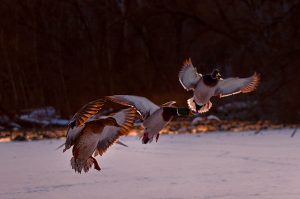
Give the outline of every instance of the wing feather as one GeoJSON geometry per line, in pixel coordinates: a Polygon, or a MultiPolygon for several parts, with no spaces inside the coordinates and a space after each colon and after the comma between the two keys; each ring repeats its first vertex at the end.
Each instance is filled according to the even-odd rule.
{"type": "Polygon", "coordinates": [[[92,117],[99,112],[105,103],[105,99],[100,99],[90,102],[82,107],[73,117],[70,122],[69,125],[71,128],[75,126],[78,127],[84,124],[88,119],[92,117]]]}
{"type": "Polygon", "coordinates": [[[106,100],[107,99],[113,102],[126,106],[134,107],[136,110],[141,116],[144,120],[146,118],[154,112],[159,109],[159,106],[155,104],[151,101],[148,99],[144,97],[129,95],[114,95],[112,96],[106,96],[106,100]]]}
{"type": "Polygon", "coordinates": [[[254,73],[251,77],[245,78],[230,78],[222,80],[220,80],[216,86],[215,95],[215,96],[224,97],[230,96],[233,95],[240,93],[246,93],[254,91],[256,89],[260,82],[260,75],[256,73],[254,73]]]}
{"type": "Polygon", "coordinates": [[[132,128],[135,120],[137,112],[134,108],[127,108],[129,109],[125,109],[118,112],[114,115],[113,116],[121,127],[118,127],[106,126],[103,131],[101,135],[100,141],[98,142],[96,152],[95,150],[94,156],[101,155],[103,155],[109,147],[117,141],[120,136],[127,135],[132,128]]]}
{"type": "Polygon", "coordinates": [[[189,57],[189,59],[185,61],[179,73],[179,80],[181,84],[184,88],[185,89],[189,91],[190,90],[194,90],[196,86],[198,81],[201,79],[202,75],[198,73],[197,74],[197,70],[193,65],[191,60],[189,57]]]}

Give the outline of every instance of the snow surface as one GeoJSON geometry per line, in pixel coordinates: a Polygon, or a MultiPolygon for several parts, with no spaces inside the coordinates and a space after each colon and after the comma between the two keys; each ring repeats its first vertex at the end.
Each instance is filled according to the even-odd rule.
{"type": "Polygon", "coordinates": [[[289,137],[293,129],[282,129],[284,130],[263,131],[255,136],[254,132],[236,133],[214,133],[193,135],[189,134],[175,135],[162,135],[158,143],[152,143],[144,146],[136,137],[127,137],[122,139],[129,147],[125,147],[117,145],[113,146],[103,157],[97,158],[102,169],[100,172],[93,170],[86,174],[81,174],[74,173],[70,166],[71,151],[63,153],[54,149],[65,140],[51,140],[23,142],[0,143],[1,166],[0,175],[0,199],[13,198],[21,199],[26,198],[34,199],[59,198],[86,199],[90,198],[109,199],[238,199],[256,198],[261,199],[300,199],[300,135],[296,134],[294,138],[289,137]]]}

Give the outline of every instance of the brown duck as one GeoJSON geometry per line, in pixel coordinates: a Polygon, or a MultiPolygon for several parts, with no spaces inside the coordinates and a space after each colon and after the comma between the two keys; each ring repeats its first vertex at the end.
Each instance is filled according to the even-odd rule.
{"type": "Polygon", "coordinates": [[[99,100],[91,102],[85,106],[77,113],[75,115],[70,123],[71,125],[69,126],[64,152],[68,149],[73,146],[72,152],[73,156],[71,159],[71,165],[75,172],[81,173],[83,169],[83,172],[88,172],[90,168],[94,165],[94,169],[99,170],[101,169],[97,161],[92,155],[97,156],[98,154],[102,155],[113,143],[118,142],[118,138],[123,135],[127,135],[133,125],[136,115],[136,111],[132,108],[125,109],[118,112],[109,116],[98,119],[89,119],[99,110],[95,111],[99,106],[99,100]]]}

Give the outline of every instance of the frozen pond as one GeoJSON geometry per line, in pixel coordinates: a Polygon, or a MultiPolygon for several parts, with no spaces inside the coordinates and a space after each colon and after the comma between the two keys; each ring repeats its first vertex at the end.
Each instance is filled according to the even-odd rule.
{"type": "Polygon", "coordinates": [[[59,198],[86,199],[90,198],[109,199],[245,199],[249,198],[262,199],[300,199],[300,131],[292,139],[290,136],[293,130],[289,129],[265,131],[255,136],[253,132],[237,133],[216,133],[192,135],[188,134],[176,135],[162,135],[158,143],[152,143],[148,145],[143,145],[134,137],[127,137],[122,139],[129,147],[115,145],[102,157],[96,157],[102,169],[100,172],[93,170],[86,174],[78,174],[73,171],[70,166],[71,151],[64,153],[54,150],[58,145],[62,144],[64,140],[50,140],[26,142],[0,143],[1,168],[0,173],[0,199],[13,198],[19,199],[26,198],[33,199],[59,198]]]}

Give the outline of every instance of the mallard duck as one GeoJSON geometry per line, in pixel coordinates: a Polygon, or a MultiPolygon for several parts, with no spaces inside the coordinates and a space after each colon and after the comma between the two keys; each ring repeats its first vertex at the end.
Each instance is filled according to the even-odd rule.
{"type": "Polygon", "coordinates": [[[218,69],[214,69],[211,74],[201,75],[193,65],[191,59],[185,61],[181,70],[179,73],[179,80],[181,84],[187,91],[192,90],[193,92],[193,97],[187,100],[188,105],[191,110],[195,112],[203,113],[208,111],[212,106],[210,99],[212,96],[225,97],[240,93],[246,93],[254,91],[258,85],[260,81],[260,74],[255,73],[251,76],[247,78],[237,78],[239,77],[232,78],[222,79],[218,69]]]}
{"type": "Polygon", "coordinates": [[[93,101],[83,107],[80,111],[76,113],[71,122],[68,132],[64,151],[68,149],[73,146],[72,152],[73,156],[70,161],[71,161],[71,165],[75,172],[81,173],[82,171],[87,172],[94,164],[94,169],[100,170],[100,167],[96,160],[92,155],[97,156],[98,154],[102,155],[113,143],[117,142],[118,138],[123,135],[126,135],[132,127],[136,116],[136,112],[134,108],[130,108],[122,110],[114,114],[98,119],[90,119],[93,114],[99,111],[95,108],[101,108],[103,105],[103,101],[97,101],[93,101]],[[98,102],[102,103],[100,107],[98,102]]]}
{"type": "Polygon", "coordinates": [[[143,121],[144,132],[142,140],[144,144],[152,142],[155,135],[156,137],[156,143],[159,138],[159,132],[176,116],[181,116],[190,114],[189,108],[181,107],[176,107],[173,105],[177,102],[171,101],[159,106],[155,104],[147,98],[139,96],[127,95],[114,95],[112,96],[106,96],[105,98],[111,101],[122,105],[134,107],[140,116],[143,121]]]}

